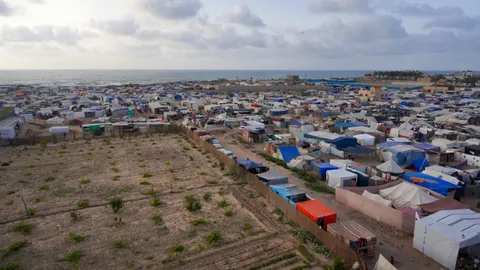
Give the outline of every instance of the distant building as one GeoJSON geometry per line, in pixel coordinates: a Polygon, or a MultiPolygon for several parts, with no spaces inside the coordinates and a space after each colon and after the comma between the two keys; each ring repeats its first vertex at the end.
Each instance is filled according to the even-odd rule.
{"type": "Polygon", "coordinates": [[[429,77],[421,77],[423,78],[419,78],[418,77],[417,82],[422,83],[431,83],[431,78],[429,77]]]}
{"type": "Polygon", "coordinates": [[[383,90],[381,86],[374,86],[369,89],[365,89],[359,90],[359,92],[357,96],[361,101],[371,101],[369,102],[377,101],[382,99],[386,96],[387,92],[383,90]]]}
{"type": "Polygon", "coordinates": [[[299,75],[288,75],[286,80],[286,84],[289,85],[294,85],[299,84],[297,83],[301,80],[300,79],[299,75]]]}

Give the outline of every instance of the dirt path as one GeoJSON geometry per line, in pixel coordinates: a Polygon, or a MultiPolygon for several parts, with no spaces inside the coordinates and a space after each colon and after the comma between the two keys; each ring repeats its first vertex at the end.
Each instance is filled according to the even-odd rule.
{"type": "MultiPolygon", "coordinates": [[[[440,269],[441,267],[438,263],[420,253],[412,247],[412,236],[408,235],[404,232],[398,231],[371,219],[336,201],[334,195],[315,192],[306,187],[303,181],[297,178],[291,171],[270,162],[250,151],[245,145],[237,143],[232,143],[233,137],[228,133],[219,138],[222,145],[227,149],[235,153],[239,159],[244,159],[248,158],[253,161],[262,163],[276,170],[281,173],[289,176],[289,181],[307,191],[310,196],[320,201],[337,213],[337,221],[348,220],[354,220],[377,235],[378,242],[377,251],[387,257],[393,256],[396,262],[395,266],[399,269],[440,269]]],[[[368,261],[369,269],[373,269],[374,264],[377,258],[368,261]]]]}

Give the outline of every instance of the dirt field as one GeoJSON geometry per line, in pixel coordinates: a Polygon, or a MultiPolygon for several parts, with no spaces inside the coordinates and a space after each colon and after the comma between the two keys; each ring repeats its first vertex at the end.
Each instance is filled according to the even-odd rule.
{"type": "MultiPolygon", "coordinates": [[[[308,188],[303,181],[297,178],[294,173],[282,167],[269,162],[253,152],[243,144],[236,141],[230,132],[220,137],[221,144],[227,149],[235,153],[239,159],[243,159],[248,158],[253,161],[265,164],[271,168],[274,168],[281,173],[289,176],[289,181],[307,191],[310,196],[320,201],[337,213],[337,221],[348,220],[354,220],[377,235],[378,242],[377,251],[387,257],[394,256],[395,260],[395,266],[399,269],[441,269],[440,265],[431,259],[423,255],[412,247],[413,236],[391,228],[373,220],[352,209],[351,209],[336,201],[334,195],[316,192],[308,188]]],[[[367,260],[369,269],[373,268],[377,258],[367,260]]],[[[261,146],[257,145],[253,149],[257,149],[261,146]]]]}
{"type": "Polygon", "coordinates": [[[303,264],[303,258],[295,252],[296,242],[272,213],[271,207],[266,205],[246,187],[239,187],[212,157],[179,135],[156,135],[148,137],[131,138],[72,142],[54,145],[0,148],[0,162],[11,162],[9,166],[0,167],[0,245],[1,267],[18,265],[23,269],[246,269],[276,258],[284,258],[261,269],[288,269],[303,264]],[[111,198],[120,198],[125,203],[118,213],[114,213],[110,204],[111,198]],[[198,200],[191,205],[194,209],[200,203],[201,209],[194,212],[187,210],[185,198],[188,194],[198,200]]]}

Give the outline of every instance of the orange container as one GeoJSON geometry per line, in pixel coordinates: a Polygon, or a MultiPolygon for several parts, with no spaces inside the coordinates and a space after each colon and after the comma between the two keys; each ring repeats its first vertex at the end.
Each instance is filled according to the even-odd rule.
{"type": "Polygon", "coordinates": [[[296,208],[301,212],[308,217],[326,231],[328,224],[335,223],[336,221],[337,214],[317,200],[310,200],[308,201],[296,203],[296,208]]]}

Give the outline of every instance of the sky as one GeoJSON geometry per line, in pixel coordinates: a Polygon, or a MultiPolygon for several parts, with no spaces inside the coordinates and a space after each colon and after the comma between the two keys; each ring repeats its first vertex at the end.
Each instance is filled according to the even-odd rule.
{"type": "Polygon", "coordinates": [[[0,69],[227,69],[356,70],[402,70],[407,69],[430,70],[480,70],[480,0],[239,0],[0,0],[0,69]]]}

